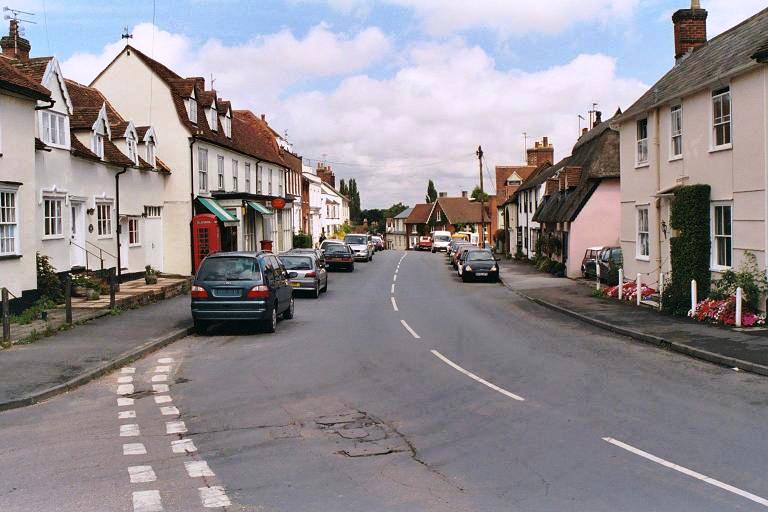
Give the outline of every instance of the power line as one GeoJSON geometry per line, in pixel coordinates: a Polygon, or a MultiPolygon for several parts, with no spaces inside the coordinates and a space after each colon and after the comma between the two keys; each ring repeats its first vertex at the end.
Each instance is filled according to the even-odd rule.
{"type": "Polygon", "coordinates": [[[464,159],[474,158],[475,154],[466,154],[443,160],[421,164],[407,164],[391,165],[384,162],[376,164],[367,164],[347,162],[337,161],[329,161],[324,158],[308,157],[304,157],[305,160],[309,162],[321,162],[326,164],[350,167],[381,168],[381,167],[394,168],[419,168],[435,166],[458,161],[464,159]]]}

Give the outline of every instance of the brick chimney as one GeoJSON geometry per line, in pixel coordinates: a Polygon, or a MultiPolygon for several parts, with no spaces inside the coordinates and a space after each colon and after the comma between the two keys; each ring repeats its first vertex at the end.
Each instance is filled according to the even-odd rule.
{"type": "Polygon", "coordinates": [[[24,61],[29,60],[29,53],[31,49],[31,46],[28,40],[20,36],[19,31],[19,21],[15,19],[10,19],[9,34],[10,35],[0,38],[0,47],[2,50],[2,55],[12,59],[16,59],[24,61]]]}
{"type": "Polygon", "coordinates": [[[690,52],[707,43],[707,22],[708,12],[700,6],[700,0],[692,0],[690,9],[682,9],[675,12],[672,18],[674,26],[675,52],[676,63],[680,63],[690,52]]]}
{"type": "Polygon", "coordinates": [[[469,195],[468,191],[464,190],[462,191],[461,192],[461,197],[466,199],[467,197],[468,199],[469,195]]]}
{"type": "Polygon", "coordinates": [[[602,112],[600,111],[595,111],[595,118],[593,126],[593,128],[597,126],[602,123],[602,112]]]}
{"type": "Polygon", "coordinates": [[[554,147],[549,142],[547,137],[543,137],[541,142],[535,142],[534,148],[527,148],[527,164],[531,166],[537,166],[547,162],[551,164],[554,163],[554,147]]]}
{"type": "Polygon", "coordinates": [[[317,175],[321,180],[329,185],[334,188],[336,187],[335,180],[335,174],[329,165],[322,163],[317,163],[317,175]]]}
{"type": "Polygon", "coordinates": [[[444,198],[448,196],[447,192],[439,192],[438,194],[438,198],[444,198]]]}

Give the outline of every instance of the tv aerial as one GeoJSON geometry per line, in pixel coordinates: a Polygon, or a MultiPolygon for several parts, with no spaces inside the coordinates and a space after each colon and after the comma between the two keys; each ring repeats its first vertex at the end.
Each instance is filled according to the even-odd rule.
{"type": "Polygon", "coordinates": [[[29,19],[22,19],[19,15],[30,16],[34,16],[35,13],[24,11],[6,6],[3,6],[3,13],[12,13],[10,14],[5,14],[4,17],[5,20],[15,20],[18,22],[22,22],[27,23],[36,24],[36,22],[29,19]]]}

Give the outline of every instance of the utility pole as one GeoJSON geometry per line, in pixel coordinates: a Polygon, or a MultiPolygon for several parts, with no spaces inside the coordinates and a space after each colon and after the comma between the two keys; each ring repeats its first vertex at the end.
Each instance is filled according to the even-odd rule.
{"type": "Polygon", "coordinates": [[[484,207],[485,203],[484,198],[483,173],[483,156],[484,154],[481,146],[479,146],[476,154],[478,157],[479,162],[480,182],[480,191],[481,213],[481,232],[480,236],[481,240],[481,247],[484,248],[485,246],[485,216],[484,207]]]}

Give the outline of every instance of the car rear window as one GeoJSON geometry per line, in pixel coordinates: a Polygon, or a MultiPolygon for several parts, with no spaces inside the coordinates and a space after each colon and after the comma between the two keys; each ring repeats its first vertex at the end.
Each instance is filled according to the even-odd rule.
{"type": "Polygon", "coordinates": [[[280,256],[279,258],[287,270],[312,270],[312,260],[310,257],[298,256],[280,256]]]}
{"type": "Polygon", "coordinates": [[[197,280],[204,281],[252,281],[261,282],[262,278],[260,269],[257,258],[241,256],[234,256],[230,257],[217,257],[204,260],[197,274],[197,280]]]}
{"type": "Polygon", "coordinates": [[[325,247],[324,251],[326,255],[345,255],[349,254],[349,250],[346,246],[339,244],[330,244],[325,247]]]}
{"type": "Polygon", "coordinates": [[[345,236],[344,240],[347,244],[351,244],[362,245],[367,244],[367,237],[365,236],[345,236]]]}

